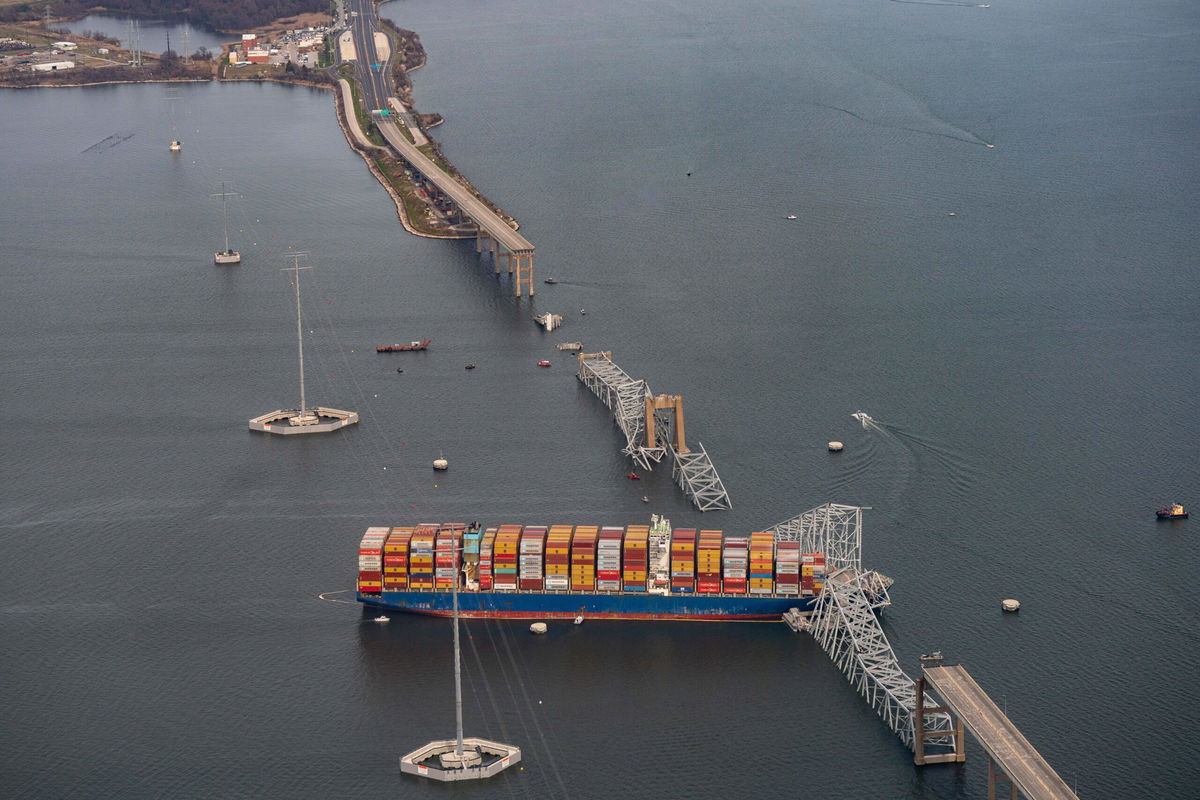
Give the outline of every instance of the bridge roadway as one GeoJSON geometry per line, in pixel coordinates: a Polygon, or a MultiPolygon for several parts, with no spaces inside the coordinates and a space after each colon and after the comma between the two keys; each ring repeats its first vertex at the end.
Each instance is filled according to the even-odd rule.
{"type": "MultiPolygon", "coordinates": [[[[922,675],[950,709],[972,732],[994,763],[1000,766],[1012,785],[1030,800],[1078,800],[1077,796],[966,671],[963,667],[957,665],[925,666],[922,675]]],[[[995,797],[995,780],[989,769],[989,797],[995,797]]]]}
{"type": "MultiPolygon", "coordinates": [[[[477,224],[487,235],[514,255],[532,260],[535,247],[468,190],[453,176],[445,172],[406,138],[397,124],[375,116],[376,125],[386,140],[407,162],[454,202],[458,209],[477,224]]],[[[363,100],[371,110],[389,109],[393,95],[389,63],[379,63],[373,35],[379,28],[373,0],[346,0],[347,12],[357,12],[357,16],[349,16],[357,57],[356,69],[363,94],[363,100]]]]}

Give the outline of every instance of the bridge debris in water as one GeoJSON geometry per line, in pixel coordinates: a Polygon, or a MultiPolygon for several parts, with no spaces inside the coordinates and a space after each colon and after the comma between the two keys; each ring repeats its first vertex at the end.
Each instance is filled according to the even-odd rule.
{"type": "Polygon", "coordinates": [[[682,397],[678,395],[653,395],[645,379],[633,379],[612,361],[612,352],[580,353],[578,377],[612,412],[618,426],[627,437],[627,445],[622,451],[643,468],[649,470],[669,453],[673,462],[672,476],[674,480],[700,511],[731,509],[729,497],[703,445],[698,443],[695,451],[686,445],[682,397]]]}

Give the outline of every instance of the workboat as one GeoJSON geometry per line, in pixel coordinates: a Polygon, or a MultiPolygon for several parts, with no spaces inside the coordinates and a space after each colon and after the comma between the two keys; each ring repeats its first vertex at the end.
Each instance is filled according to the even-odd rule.
{"type": "Polygon", "coordinates": [[[1183,519],[1188,518],[1188,513],[1182,504],[1175,503],[1168,507],[1164,507],[1157,510],[1156,515],[1158,519],[1183,519]]]}
{"type": "Polygon", "coordinates": [[[172,140],[169,146],[169,150],[172,152],[180,152],[182,148],[182,143],[178,140],[172,140]]]}
{"type": "Polygon", "coordinates": [[[455,586],[460,617],[526,620],[683,620],[780,620],[789,609],[810,610],[825,586],[827,567],[824,552],[802,552],[801,542],[769,531],[727,536],[722,531],[673,528],[667,519],[654,515],[651,524],[622,526],[431,524],[368,528],[358,547],[357,600],[375,613],[393,611],[439,616],[453,615],[455,586]]]}
{"type": "Polygon", "coordinates": [[[378,353],[388,352],[418,351],[427,349],[431,341],[427,338],[419,341],[412,341],[407,344],[380,345],[375,348],[378,353]]]}

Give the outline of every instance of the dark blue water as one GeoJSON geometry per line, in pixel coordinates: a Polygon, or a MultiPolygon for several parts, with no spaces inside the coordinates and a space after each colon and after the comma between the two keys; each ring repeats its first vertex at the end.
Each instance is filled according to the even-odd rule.
{"type": "Polygon", "coordinates": [[[419,108],[447,117],[436,133],[452,161],[518,220],[538,249],[538,296],[517,301],[465,243],[407,236],[388,198],[345,144],[327,94],[293,87],[187,85],[171,108],[160,85],[0,94],[3,402],[7,412],[0,532],[2,794],[15,797],[221,797],[460,796],[961,798],[982,796],[987,762],[972,743],[965,765],[919,768],[810,640],[778,625],[586,624],[531,638],[522,624],[467,623],[466,728],[521,744],[526,767],[485,785],[444,789],[400,777],[396,756],[453,728],[448,625],[420,619],[366,625],[355,606],[321,602],[317,594],[351,586],[354,545],[366,525],[436,520],[634,524],[659,510],[677,523],[750,531],[827,501],[865,505],[865,560],[897,579],[884,625],[906,667],[933,647],[964,663],[1082,797],[1196,797],[1197,539],[1188,522],[1155,523],[1152,510],[1172,500],[1200,504],[1197,289],[1197,9],[1186,3],[997,2],[991,8],[890,2],[609,4],[526,2],[489,6],[421,1],[385,6],[384,13],[421,34],[430,63],[414,75],[419,108]],[[630,484],[620,435],[552,343],[573,338],[603,350],[657,391],[684,394],[689,438],[707,446],[735,502],[732,512],[696,515],[661,470],[630,484]],[[270,439],[245,431],[246,418],[296,402],[294,314],[283,254],[311,251],[304,281],[309,400],[361,412],[359,427],[326,438],[270,439]],[[229,210],[241,267],[216,269],[209,254],[223,244],[217,190],[225,178],[240,193],[229,210]],[[432,336],[429,352],[378,356],[374,344],[432,336]],[[548,310],[568,317],[556,334],[541,334],[529,317],[548,310]],[[882,424],[865,431],[849,415],[861,408],[882,424]],[[1008,596],[1023,601],[1019,616],[998,611],[1008,596]],[[178,158],[165,151],[174,132],[185,142],[178,158]],[[428,469],[440,453],[452,464],[444,475],[428,469]]]}

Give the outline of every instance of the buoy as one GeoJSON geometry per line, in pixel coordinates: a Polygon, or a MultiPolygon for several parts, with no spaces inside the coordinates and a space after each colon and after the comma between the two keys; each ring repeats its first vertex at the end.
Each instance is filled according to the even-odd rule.
{"type": "Polygon", "coordinates": [[[1002,609],[1007,612],[1017,612],[1020,608],[1020,603],[1015,599],[1006,599],[1002,601],[1002,609]]]}
{"type": "Polygon", "coordinates": [[[838,452],[842,450],[844,446],[842,442],[838,441],[829,441],[828,444],[828,450],[832,452],[838,452]]]}
{"type": "Polygon", "coordinates": [[[548,628],[546,624],[542,622],[536,622],[530,625],[530,631],[535,634],[545,634],[548,628]]]}

